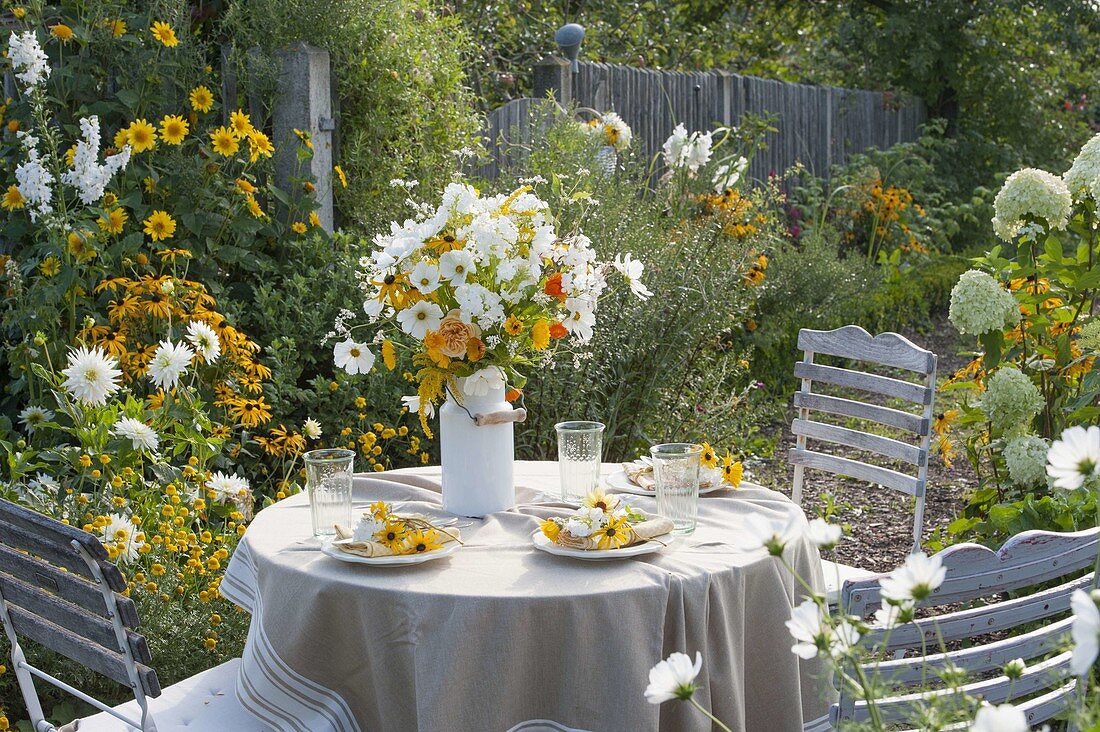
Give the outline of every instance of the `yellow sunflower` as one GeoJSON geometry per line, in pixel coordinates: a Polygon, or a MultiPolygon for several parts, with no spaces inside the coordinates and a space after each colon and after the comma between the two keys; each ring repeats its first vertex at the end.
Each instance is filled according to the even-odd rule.
{"type": "Polygon", "coordinates": [[[561,530],[561,525],[552,519],[548,519],[540,522],[540,531],[552,542],[557,542],[558,537],[561,530]]]}
{"type": "Polygon", "coordinates": [[[442,546],[438,532],[432,529],[427,529],[422,531],[411,532],[405,539],[409,553],[422,553],[440,549],[442,546]]]}
{"type": "Polygon", "coordinates": [[[64,24],[59,23],[49,27],[51,35],[65,42],[72,40],[74,36],[73,29],[64,24]]]}
{"type": "Polygon", "coordinates": [[[154,148],[156,143],[157,137],[154,126],[143,118],[133,121],[126,131],[126,137],[134,153],[140,153],[154,148]]]}
{"type": "Polygon", "coordinates": [[[271,157],[274,151],[274,147],[267,136],[261,132],[254,130],[248,136],[250,152],[250,162],[256,162],[261,156],[266,157],[271,157]]]}
{"type": "Polygon", "coordinates": [[[291,225],[291,229],[296,233],[300,234],[304,234],[306,232],[307,228],[306,224],[300,221],[296,221],[291,225]]]}
{"type": "Polygon", "coordinates": [[[405,540],[409,533],[407,525],[402,521],[393,518],[386,520],[385,526],[374,535],[378,542],[384,545],[396,554],[405,553],[405,540]]]}
{"type": "Polygon", "coordinates": [[[124,226],[128,219],[128,215],[123,208],[116,208],[107,212],[106,218],[101,216],[97,219],[97,223],[101,229],[108,233],[116,235],[122,233],[124,226]]]}
{"type": "Polygon", "coordinates": [[[722,460],[722,471],[723,481],[735,487],[739,486],[742,480],[743,472],[743,467],[741,461],[734,461],[731,454],[728,451],[722,460]]]}
{"type": "Polygon", "coordinates": [[[706,442],[701,443],[702,450],[700,458],[700,462],[704,467],[712,469],[718,466],[718,458],[713,448],[706,442]]]}
{"type": "Polygon", "coordinates": [[[204,113],[209,112],[213,105],[213,96],[209,88],[204,85],[200,85],[191,90],[189,96],[189,100],[193,110],[204,113]]]}
{"type": "Polygon", "coordinates": [[[189,132],[189,125],[183,118],[177,115],[166,115],[161,122],[161,136],[166,143],[173,145],[177,145],[181,144],[189,132]]]}
{"type": "Polygon", "coordinates": [[[153,36],[166,47],[172,48],[178,45],[179,41],[170,25],[163,22],[158,21],[153,23],[150,31],[153,36]]]}
{"type": "Polygon", "coordinates": [[[309,214],[308,219],[311,226],[316,227],[320,227],[321,223],[318,215],[316,211],[311,211],[309,214]]]}
{"type": "Polygon", "coordinates": [[[144,232],[148,234],[154,241],[161,241],[173,237],[176,227],[176,222],[167,212],[159,210],[155,210],[148,218],[143,221],[144,227],[144,232]]]}
{"type": "Polygon", "coordinates": [[[25,204],[25,200],[17,186],[13,184],[8,187],[0,201],[0,206],[9,211],[23,208],[25,204]]]}
{"type": "Polygon", "coordinates": [[[346,176],[341,166],[336,164],[333,169],[337,176],[343,188],[347,188],[348,184],[346,176]]]}
{"type": "Polygon", "coordinates": [[[256,193],[257,189],[252,183],[247,180],[242,178],[236,180],[236,187],[242,192],[250,195],[256,193]]]}
{"type": "Polygon", "coordinates": [[[55,276],[60,272],[61,264],[60,260],[54,256],[49,256],[40,263],[39,270],[44,277],[51,277],[55,276]]]}
{"type": "Polygon", "coordinates": [[[632,534],[630,527],[625,517],[617,519],[611,518],[605,527],[601,528],[592,535],[598,537],[598,548],[602,550],[621,548],[629,542],[632,534]]]}
{"type": "Polygon", "coordinates": [[[210,132],[210,137],[212,145],[215,151],[224,157],[230,157],[239,151],[239,138],[233,130],[224,126],[216,128],[210,132]]]}
{"type": "Polygon", "coordinates": [[[266,214],[257,200],[253,195],[248,194],[246,199],[248,208],[251,215],[256,218],[265,218],[266,214]]]}
{"type": "Polygon", "coordinates": [[[89,241],[91,238],[91,232],[70,232],[67,237],[68,248],[71,254],[78,260],[83,261],[94,259],[97,255],[96,250],[90,246],[89,241]]]}
{"type": "Polygon", "coordinates": [[[251,123],[249,115],[238,109],[237,111],[231,113],[230,118],[230,125],[238,137],[243,138],[251,134],[254,130],[253,126],[251,123]]]}
{"type": "Polygon", "coordinates": [[[127,30],[126,24],[122,19],[106,20],[105,26],[109,28],[113,37],[118,38],[125,34],[127,30]]]}

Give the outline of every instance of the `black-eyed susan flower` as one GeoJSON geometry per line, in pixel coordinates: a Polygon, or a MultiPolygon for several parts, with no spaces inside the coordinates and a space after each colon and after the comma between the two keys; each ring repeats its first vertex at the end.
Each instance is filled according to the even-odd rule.
{"type": "Polygon", "coordinates": [[[443,546],[438,533],[433,528],[409,533],[405,540],[408,553],[423,553],[439,549],[443,546]]]}
{"type": "Polygon", "coordinates": [[[173,145],[180,145],[186,137],[189,131],[189,126],[186,120],[177,115],[166,115],[162,120],[160,129],[162,139],[167,143],[173,145]]]}
{"type": "Polygon", "coordinates": [[[722,477],[724,482],[735,487],[740,485],[743,475],[743,467],[741,461],[735,461],[728,451],[722,460],[722,477]]]}
{"type": "Polygon", "coordinates": [[[190,91],[189,96],[189,100],[193,110],[199,112],[206,113],[210,111],[213,105],[213,96],[209,88],[204,85],[199,85],[190,91]]]}
{"type": "Polygon", "coordinates": [[[179,41],[174,31],[170,25],[164,22],[158,21],[153,23],[150,32],[154,38],[167,47],[171,48],[177,46],[179,41]]]}
{"type": "Polygon", "coordinates": [[[176,228],[176,222],[167,212],[159,210],[155,210],[148,218],[143,221],[144,227],[143,231],[147,234],[155,241],[160,241],[165,240],[173,236],[176,228]]]}
{"type": "Polygon", "coordinates": [[[625,545],[630,541],[631,531],[629,524],[625,516],[620,518],[611,518],[607,524],[593,534],[598,538],[597,544],[599,549],[604,550],[620,548],[625,545]]]}
{"type": "Polygon", "coordinates": [[[13,184],[8,187],[0,201],[0,206],[9,211],[23,208],[25,204],[25,200],[21,193],[16,185],[13,184]]]}
{"type": "Polygon", "coordinates": [[[556,542],[561,530],[561,525],[552,519],[548,519],[540,522],[540,531],[552,542],[556,542]]]}
{"type": "Polygon", "coordinates": [[[702,451],[700,457],[700,463],[705,467],[711,469],[715,468],[718,464],[718,458],[713,448],[706,442],[701,442],[702,451]]]}
{"type": "Polygon", "coordinates": [[[224,157],[229,157],[237,153],[239,149],[239,138],[235,132],[230,128],[223,126],[216,128],[210,132],[210,137],[213,150],[224,157]]]}
{"type": "Polygon", "coordinates": [[[155,148],[157,137],[155,129],[153,125],[143,118],[132,122],[126,130],[126,138],[134,153],[140,153],[155,148]]]}
{"type": "Polygon", "coordinates": [[[410,534],[408,527],[403,521],[387,518],[384,526],[374,534],[376,540],[388,548],[396,554],[404,553],[405,547],[405,540],[410,534]]]}

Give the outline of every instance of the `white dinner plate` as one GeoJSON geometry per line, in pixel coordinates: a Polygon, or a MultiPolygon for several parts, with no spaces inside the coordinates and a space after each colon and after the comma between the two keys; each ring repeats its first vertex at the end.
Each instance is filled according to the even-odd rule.
{"type": "Polygon", "coordinates": [[[333,545],[335,540],[327,539],[322,544],[321,551],[326,555],[345,562],[371,565],[376,566],[390,566],[419,564],[448,556],[458,549],[460,545],[456,542],[449,542],[443,545],[440,549],[426,552],[403,555],[392,555],[376,557],[367,557],[346,552],[333,545]]]}
{"type": "MultiPolygon", "coordinates": [[[[650,540],[624,548],[607,550],[582,550],[570,548],[555,544],[539,530],[532,533],[532,542],[537,549],[554,555],[587,561],[602,561],[617,560],[652,553],[660,550],[665,547],[657,541],[650,540]]],[[[671,533],[660,537],[660,541],[667,545],[672,544],[674,537],[671,533]]]]}
{"type": "MultiPolygon", "coordinates": [[[[655,491],[650,491],[631,482],[625,471],[621,468],[604,478],[607,485],[615,491],[637,495],[655,496],[655,491]]],[[[700,488],[700,496],[726,489],[726,485],[721,481],[721,470],[715,470],[709,486],[700,488]]]]}

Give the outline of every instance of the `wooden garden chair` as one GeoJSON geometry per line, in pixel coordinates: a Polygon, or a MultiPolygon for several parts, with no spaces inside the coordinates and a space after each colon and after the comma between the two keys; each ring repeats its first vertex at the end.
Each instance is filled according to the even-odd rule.
{"type": "MultiPolygon", "coordinates": [[[[801,388],[793,395],[798,414],[791,426],[797,445],[789,451],[788,460],[794,467],[792,500],[801,506],[805,468],[858,478],[902,493],[916,501],[912,533],[912,551],[919,551],[921,546],[927,470],[938,357],[894,332],[872,336],[859,326],[849,325],[832,331],[800,330],[798,344],[805,357],[795,365],[795,376],[801,379],[801,388]],[[844,367],[814,363],[818,354],[916,374],[915,381],[844,367]],[[839,456],[809,446],[810,440],[854,449],[902,463],[896,469],[872,464],[850,456],[839,456]],[[877,404],[865,400],[870,394],[891,405],[877,404]],[[892,429],[895,437],[881,435],[884,427],[892,429]],[[832,415],[832,422],[820,421],[820,414],[832,415]],[[895,407],[899,401],[912,411],[895,407]],[[828,385],[830,394],[821,390],[820,385],[828,385]],[[839,386],[846,396],[836,395],[839,386]]],[[[822,561],[829,605],[836,604],[843,581],[872,575],[869,570],[829,561],[822,561]]]]}
{"type": "Polygon", "coordinates": [[[119,594],[128,586],[97,537],[5,500],[0,500],[0,615],[11,649],[11,663],[35,732],[58,732],[58,728],[46,719],[35,687],[36,678],[59,688],[100,710],[100,714],[66,724],[59,732],[185,730],[191,732],[229,730],[248,732],[266,729],[237,703],[234,689],[239,659],[233,660],[161,690],[145,637],[136,631],[138,618],[134,601],[119,594]],[[26,638],[70,660],[132,689],[134,700],[113,709],[27,661],[19,639],[26,638]]]}
{"type": "MultiPolygon", "coordinates": [[[[865,673],[886,683],[892,691],[875,704],[884,722],[917,726],[915,703],[953,693],[949,688],[929,689],[924,681],[951,664],[968,672],[962,690],[991,704],[1010,702],[1024,711],[1032,727],[1056,716],[1074,702],[1076,680],[1068,675],[1072,651],[1065,646],[1072,622],[1070,599],[1075,589],[1090,590],[1094,584],[1093,572],[1076,577],[1096,561],[1100,527],[1073,533],[1027,531],[1010,538],[997,552],[976,544],[958,544],[940,552],[947,579],[921,607],[930,609],[965,606],[902,625],[888,632],[878,628],[861,638],[860,645],[874,649],[883,660],[863,666],[865,673]],[[1006,663],[1020,657],[1028,666],[1020,679],[1011,681],[1000,671],[1006,663]],[[917,656],[893,658],[900,651],[917,656]],[[990,603],[965,607],[984,598],[990,603]],[[940,651],[940,640],[953,650],[940,651]],[[1042,582],[1047,589],[1033,589],[1042,582]]],[[[847,581],[842,588],[842,605],[853,615],[866,618],[882,605],[880,576],[847,581]]],[[[833,729],[840,721],[869,719],[868,705],[843,691],[827,717],[805,725],[812,732],[833,729]]]]}

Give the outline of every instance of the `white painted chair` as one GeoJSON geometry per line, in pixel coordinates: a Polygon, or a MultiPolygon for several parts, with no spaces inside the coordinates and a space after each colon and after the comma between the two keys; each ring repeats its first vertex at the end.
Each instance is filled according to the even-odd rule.
{"type": "MultiPolygon", "coordinates": [[[[875,704],[883,722],[914,726],[914,702],[952,693],[948,690],[926,688],[924,680],[950,664],[968,672],[963,691],[993,704],[1011,702],[1024,711],[1032,727],[1052,718],[1073,702],[1077,680],[1069,676],[1070,651],[1065,643],[1071,627],[1070,598],[1075,589],[1090,590],[1094,575],[1075,576],[1092,567],[1096,558],[1100,528],[1072,533],[1027,531],[1010,538],[997,552],[976,544],[958,544],[939,553],[947,572],[945,581],[921,607],[930,608],[964,605],[1010,592],[1011,596],[982,605],[949,611],[900,626],[888,633],[879,628],[862,637],[861,644],[874,650],[882,660],[864,666],[865,673],[880,680],[892,690],[875,704]],[[1028,666],[1022,677],[1013,682],[999,672],[1005,663],[1021,657],[1028,666]],[[946,645],[966,639],[966,647],[938,653],[940,635],[946,645]],[[900,658],[894,657],[905,650],[918,655],[900,658]],[[991,633],[1008,636],[993,640],[983,637],[991,633]],[[1019,594],[1042,583],[1045,588],[1019,594]],[[930,652],[922,657],[922,642],[930,652]],[[1024,632],[1012,633],[1024,625],[1024,632]]],[[[842,604],[851,614],[866,618],[882,605],[879,576],[845,582],[842,592],[842,604]]],[[[840,722],[868,720],[868,706],[843,692],[828,716],[806,724],[805,730],[815,732],[832,729],[840,722]]]]}
{"type": "MultiPolygon", "coordinates": [[[[791,426],[797,445],[789,451],[788,460],[794,467],[792,501],[801,505],[805,468],[819,470],[869,481],[916,499],[912,536],[912,551],[919,551],[921,545],[927,471],[935,388],[937,356],[893,332],[873,336],[858,326],[851,325],[830,331],[800,330],[798,345],[805,355],[795,368],[795,376],[801,379],[801,388],[793,397],[798,414],[791,426]],[[913,474],[810,448],[809,440],[857,449],[913,466],[913,474]],[[814,355],[824,355],[912,372],[920,378],[917,382],[858,370],[818,364],[814,355]],[[869,394],[914,405],[920,413],[822,392],[813,388],[818,385],[869,394]],[[870,432],[867,422],[896,430],[898,439],[870,432]],[[845,427],[811,418],[822,413],[846,419],[845,427]]],[[[822,561],[829,605],[835,605],[844,581],[872,575],[868,570],[829,561],[822,561]]]]}
{"type": "Polygon", "coordinates": [[[58,728],[45,718],[35,686],[35,679],[54,685],[102,711],[97,715],[65,724],[59,732],[114,732],[187,730],[257,732],[267,729],[239,706],[234,691],[238,658],[161,690],[145,637],[135,631],[139,621],[133,600],[118,593],[126,589],[126,583],[97,537],[7,501],[0,500],[0,618],[11,646],[11,663],[35,732],[58,732],[58,728]],[[112,708],[27,662],[19,638],[28,639],[132,689],[134,701],[112,708]]]}

